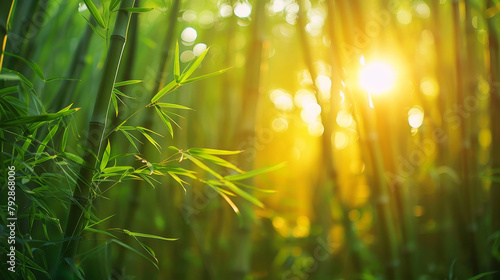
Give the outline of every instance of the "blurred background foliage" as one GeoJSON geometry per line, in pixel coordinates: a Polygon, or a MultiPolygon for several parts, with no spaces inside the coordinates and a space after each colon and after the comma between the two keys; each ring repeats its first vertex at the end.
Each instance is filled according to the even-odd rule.
{"type": "MultiPolygon", "coordinates": [[[[189,69],[200,55],[207,55],[191,77],[214,73],[219,74],[181,86],[160,101],[192,108],[187,111],[173,105],[166,110],[172,130],[152,110],[134,115],[128,125],[151,129],[159,134],[138,132],[127,138],[124,131],[110,134],[109,167],[119,161],[142,172],[133,179],[93,177],[99,184],[93,196],[90,220],[72,262],[76,277],[87,279],[477,279],[498,279],[500,264],[500,94],[499,56],[500,0],[323,0],[220,1],[183,0],[136,0],[131,16],[116,82],[139,80],[128,85],[116,85],[108,106],[106,129],[112,130],[149,103],[152,97],[177,78],[176,69],[189,69]],[[237,165],[211,164],[210,169],[230,180],[241,169],[260,176],[239,181],[247,196],[231,189],[221,195],[214,187],[218,177],[202,166],[188,161],[192,146],[244,152],[217,156],[237,165]],[[164,163],[196,172],[201,179],[178,183],[173,176],[158,176],[164,163]]],[[[14,162],[18,171],[18,279],[46,279],[55,274],[61,246],[71,234],[64,231],[86,141],[87,127],[96,106],[107,101],[98,98],[99,84],[110,75],[103,71],[120,1],[29,0],[2,2],[1,31],[5,46],[1,75],[2,121],[2,171],[14,162]],[[35,127],[21,116],[51,114],[52,119],[44,119],[35,127]]],[[[3,177],[2,196],[8,191],[3,177]]],[[[4,280],[13,276],[2,269],[4,280]]],[[[6,210],[2,208],[2,222],[6,222],[6,210]]],[[[8,236],[7,228],[2,226],[2,235],[8,236]]]]}

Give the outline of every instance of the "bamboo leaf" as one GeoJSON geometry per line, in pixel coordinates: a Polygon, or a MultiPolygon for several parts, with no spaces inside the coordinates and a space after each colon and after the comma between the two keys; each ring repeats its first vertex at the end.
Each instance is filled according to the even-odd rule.
{"type": "Polygon", "coordinates": [[[81,165],[84,165],[85,161],[79,156],[72,153],[66,152],[62,153],[61,152],[61,156],[65,157],[81,165]]]}
{"type": "Polygon", "coordinates": [[[100,165],[100,170],[103,171],[106,167],[108,163],[110,156],[110,143],[108,139],[108,142],[102,158],[100,165]]]}
{"type": "Polygon", "coordinates": [[[25,63],[33,70],[35,74],[41,78],[43,80],[45,80],[44,74],[39,65],[34,62],[31,62],[24,58],[18,55],[12,53],[6,52],[4,52],[4,54],[9,56],[14,57],[21,60],[25,63]]]}
{"type": "Polygon", "coordinates": [[[243,174],[238,174],[226,176],[224,178],[225,180],[234,181],[244,180],[261,174],[268,173],[282,168],[287,165],[285,164],[287,163],[282,163],[271,167],[254,170],[253,171],[249,171],[243,174]]]}
{"type": "Polygon", "coordinates": [[[245,172],[236,166],[229,162],[225,160],[215,156],[207,154],[200,153],[195,155],[200,158],[211,162],[218,165],[232,169],[240,173],[245,173],[245,172]]]}
{"type": "Polygon", "coordinates": [[[158,107],[155,106],[155,108],[158,114],[163,122],[167,128],[173,139],[173,129],[171,124],[164,112],[158,107]]]}
{"type": "Polygon", "coordinates": [[[148,257],[132,247],[118,240],[114,239],[110,241],[116,243],[125,248],[141,256],[146,259],[150,262],[158,269],[158,267],[156,263],[152,261],[148,257]]]}
{"type": "Polygon", "coordinates": [[[131,236],[149,238],[161,240],[168,241],[175,241],[179,239],[177,238],[167,238],[150,234],[147,234],[134,232],[128,231],[130,230],[123,229],[122,231],[127,234],[131,236]]]}
{"type": "Polygon", "coordinates": [[[122,132],[131,144],[136,150],[138,153],[139,151],[139,150],[132,138],[130,136],[128,132],[124,130],[121,130],[122,132]]]}
{"type": "Polygon", "coordinates": [[[239,188],[234,184],[233,183],[228,181],[224,181],[225,186],[227,187],[236,194],[241,197],[252,203],[257,206],[262,207],[264,206],[262,202],[261,202],[256,198],[248,193],[239,188]]]}
{"type": "Polygon", "coordinates": [[[117,87],[119,87],[129,85],[135,84],[143,82],[142,80],[126,80],[128,81],[116,82],[114,86],[117,87]]]}
{"type": "Polygon", "coordinates": [[[111,99],[113,106],[113,107],[115,111],[115,117],[119,116],[118,115],[118,105],[116,96],[114,93],[111,95],[111,99]]]}
{"type": "Polygon", "coordinates": [[[118,10],[121,11],[125,11],[133,13],[143,13],[148,12],[154,10],[154,8],[140,7],[130,7],[128,8],[122,8],[118,10]]]}
{"type": "Polygon", "coordinates": [[[66,148],[68,137],[68,136],[70,129],[65,129],[63,134],[61,146],[61,151],[64,152],[66,148]]]}
{"type": "Polygon", "coordinates": [[[5,96],[3,95],[8,95],[13,93],[17,93],[18,89],[18,87],[16,86],[10,86],[12,87],[8,87],[6,88],[0,89],[0,97],[5,96]]]}
{"type": "Polygon", "coordinates": [[[223,179],[221,175],[211,169],[202,162],[194,157],[188,154],[185,154],[186,157],[199,167],[204,170],[208,172],[217,178],[221,180],[223,179]]]}
{"type": "Polygon", "coordinates": [[[244,151],[242,150],[235,151],[223,150],[216,149],[202,148],[191,148],[187,150],[189,153],[196,154],[201,154],[220,155],[232,155],[239,154],[244,151]]]}
{"type": "Polygon", "coordinates": [[[110,2],[109,9],[110,11],[114,11],[114,10],[116,7],[120,2],[120,0],[113,0],[110,2]]]}
{"type": "Polygon", "coordinates": [[[106,40],[106,36],[91,23],[87,18],[82,15],[82,16],[85,20],[87,23],[98,36],[105,40],[106,40]]]}
{"type": "Polygon", "coordinates": [[[180,78],[180,66],[179,61],[180,63],[179,49],[179,45],[177,40],[175,47],[174,62],[174,77],[176,82],[179,82],[180,78]]]}
{"type": "Polygon", "coordinates": [[[231,68],[230,66],[229,68],[227,68],[214,72],[204,75],[189,79],[185,80],[186,81],[181,82],[182,85],[194,82],[208,78],[219,75],[225,72],[231,68]]]}
{"type": "Polygon", "coordinates": [[[106,29],[106,27],[102,17],[101,16],[97,8],[92,1],[93,0],[83,0],[89,11],[94,18],[97,22],[101,28],[106,29]]]}
{"type": "Polygon", "coordinates": [[[209,48],[207,48],[193,63],[187,70],[186,72],[181,75],[180,79],[180,83],[184,83],[192,74],[198,67],[204,59],[206,55],[208,52],[209,48]]]}
{"type": "Polygon", "coordinates": [[[151,100],[152,104],[153,103],[157,101],[166,94],[168,93],[178,85],[176,81],[175,80],[171,82],[157,93],[151,100]]]}
{"type": "Polygon", "coordinates": [[[57,125],[53,126],[40,145],[37,150],[37,154],[40,154],[44,150],[47,145],[47,144],[53,137],[57,131],[59,127],[59,124],[55,124],[57,125]]]}
{"type": "Polygon", "coordinates": [[[188,107],[176,104],[166,103],[157,103],[154,105],[164,108],[172,108],[177,109],[190,110],[194,110],[188,107]]]}

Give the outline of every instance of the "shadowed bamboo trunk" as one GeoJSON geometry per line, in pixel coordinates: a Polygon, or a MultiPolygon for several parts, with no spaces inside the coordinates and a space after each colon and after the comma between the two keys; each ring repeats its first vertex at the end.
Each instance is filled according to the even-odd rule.
{"type": "MultiPolygon", "coordinates": [[[[60,266],[56,275],[56,279],[72,279],[73,273],[66,262],[66,258],[73,259],[77,251],[79,239],[88,221],[90,208],[92,204],[92,195],[97,187],[93,183],[93,176],[95,172],[98,161],[104,149],[105,141],[104,136],[107,129],[109,106],[112,92],[116,78],[126,40],[128,26],[130,17],[130,13],[124,10],[119,10],[117,14],[115,26],[112,34],[110,40],[109,48],[104,66],[93,112],[89,125],[86,147],[83,157],[85,164],[81,169],[77,181],[74,192],[65,232],[65,237],[71,239],[63,243],[60,258],[60,266]]],[[[134,0],[123,0],[120,5],[120,8],[124,8],[133,7],[134,0]]]]}
{"type": "MultiPolygon", "coordinates": [[[[92,28],[88,24],[79,42],[72,59],[71,65],[67,73],[67,78],[75,79],[79,79],[86,63],[85,62],[85,58],[92,38],[93,32],[92,28]]],[[[52,108],[57,111],[69,105],[74,97],[74,92],[78,82],[77,80],[63,80],[59,89],[54,99],[52,108]]],[[[95,20],[92,16],[90,19],[90,24],[94,24],[95,20]]]]}
{"type": "MultiPolygon", "coordinates": [[[[164,85],[165,73],[165,69],[170,59],[171,49],[174,37],[177,18],[180,8],[180,0],[174,0],[170,11],[168,27],[166,35],[164,39],[163,46],[160,59],[160,63],[155,80],[155,83],[150,96],[153,97],[164,85]]],[[[124,217],[125,217],[123,228],[128,229],[130,228],[134,221],[135,215],[139,206],[139,199],[143,182],[141,181],[134,181],[128,203],[129,207],[127,207],[124,217]]],[[[148,129],[152,129],[153,123],[153,114],[146,114],[140,126],[148,129]]],[[[118,259],[116,263],[118,269],[123,263],[126,253],[123,247],[120,247],[119,252],[118,259]]],[[[146,156],[152,154],[151,149],[152,145],[142,145],[141,155],[146,156]]],[[[135,54],[131,54],[130,58],[131,60],[135,54]]],[[[116,122],[113,126],[114,127],[120,123],[116,122]]],[[[130,240],[130,238],[126,236],[126,240],[130,240]]],[[[126,81],[129,78],[125,78],[126,81]]]]}
{"type": "Polygon", "coordinates": [[[354,225],[348,215],[349,210],[348,207],[342,199],[343,195],[341,187],[338,183],[337,173],[337,169],[334,164],[334,158],[330,155],[333,153],[332,137],[334,137],[334,133],[333,129],[336,125],[335,121],[341,105],[341,99],[340,92],[342,89],[342,83],[345,77],[343,76],[341,65],[344,65],[345,61],[342,56],[341,46],[342,40],[342,35],[336,27],[336,23],[338,23],[337,16],[340,20],[340,12],[338,7],[336,1],[326,1],[328,15],[327,20],[328,33],[332,50],[329,57],[332,70],[331,76],[332,86],[330,92],[331,96],[330,101],[329,114],[327,115],[322,112],[322,119],[325,125],[325,131],[322,137],[322,146],[326,147],[323,155],[329,155],[331,156],[325,157],[327,161],[326,177],[333,182],[333,186],[334,200],[341,205],[342,213],[342,223],[344,228],[346,243],[352,245],[348,249],[349,255],[347,259],[351,261],[353,271],[361,274],[362,268],[360,253],[360,241],[356,234],[354,225]]]}
{"type": "MultiPolygon", "coordinates": [[[[321,154],[322,171],[316,184],[314,194],[314,200],[318,200],[318,207],[315,207],[315,215],[321,225],[322,231],[319,237],[327,243],[330,238],[330,230],[332,226],[331,204],[330,200],[334,193],[336,202],[341,203],[341,191],[336,184],[336,172],[333,160],[333,150],[331,138],[333,131],[334,123],[330,122],[335,119],[339,99],[333,97],[337,97],[339,92],[333,92],[332,96],[328,102],[321,100],[320,91],[315,82],[319,74],[314,67],[314,62],[310,44],[306,31],[306,22],[307,20],[304,1],[299,1],[299,12],[297,20],[298,33],[306,66],[313,82],[312,86],[316,95],[318,102],[322,109],[320,115],[324,130],[321,139],[321,146],[323,151],[321,154]]],[[[338,59],[338,52],[337,48],[333,52],[331,60],[332,72],[332,79],[333,91],[340,90],[340,75],[338,59]]],[[[324,261],[327,262],[318,269],[318,277],[324,277],[332,273],[331,258],[330,253],[324,261]]],[[[335,36],[333,35],[333,24],[330,25],[330,40],[335,43],[335,36]]],[[[343,222],[349,221],[343,204],[342,206],[343,222]]],[[[332,18],[333,9],[331,2],[328,2],[329,18],[332,18]]],[[[351,227],[347,227],[344,229],[346,233],[351,227]]],[[[353,237],[349,233],[345,237],[353,237]]]]}
{"type": "MultiPolygon", "coordinates": [[[[470,265],[473,275],[477,275],[480,271],[479,264],[480,255],[478,253],[477,242],[475,234],[477,225],[473,214],[475,207],[475,189],[477,185],[472,184],[472,180],[470,172],[471,168],[470,165],[476,163],[470,161],[471,157],[469,138],[470,130],[467,117],[460,113],[460,138],[461,169],[459,173],[462,175],[461,190],[462,199],[465,206],[464,213],[465,211],[464,222],[465,240],[464,244],[465,246],[466,260],[470,265]]],[[[465,101],[468,95],[465,84],[465,72],[470,70],[466,64],[466,58],[464,41],[462,35],[463,33],[460,16],[461,12],[458,0],[452,1],[453,13],[453,19],[456,59],[456,87],[457,103],[462,109],[465,105],[465,101]]]]}
{"type": "Polygon", "coordinates": [[[2,68],[4,53],[7,41],[7,34],[10,28],[11,23],[10,21],[13,15],[17,1],[13,0],[8,0],[6,1],[2,1],[0,12],[0,68],[0,72],[2,68]]]}
{"type": "MultiPolygon", "coordinates": [[[[240,145],[247,142],[248,147],[253,147],[256,136],[255,126],[258,101],[261,91],[260,87],[261,81],[261,69],[263,57],[262,55],[264,38],[263,31],[265,24],[265,8],[266,0],[256,0],[255,5],[255,14],[251,29],[250,42],[248,48],[248,52],[245,78],[243,84],[243,98],[241,104],[241,113],[237,131],[236,142],[240,145]]],[[[253,210],[255,209],[251,203],[243,199],[239,199],[238,205],[241,215],[241,223],[234,222],[234,233],[232,243],[232,260],[230,264],[230,279],[238,280],[242,280],[249,276],[251,271],[251,258],[252,254],[251,245],[251,231],[254,220],[253,210]]],[[[254,154],[243,152],[240,156],[238,162],[242,170],[252,170],[254,165],[254,154]]],[[[247,179],[245,184],[252,185],[251,179],[247,179]]]]}

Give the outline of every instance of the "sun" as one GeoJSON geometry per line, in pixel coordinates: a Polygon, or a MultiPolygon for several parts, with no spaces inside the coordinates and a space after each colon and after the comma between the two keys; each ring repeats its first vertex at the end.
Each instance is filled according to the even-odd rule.
{"type": "Polygon", "coordinates": [[[383,62],[377,61],[369,64],[360,71],[359,80],[360,86],[367,91],[374,94],[379,94],[387,91],[393,87],[395,80],[396,75],[394,69],[388,64],[383,62]]]}

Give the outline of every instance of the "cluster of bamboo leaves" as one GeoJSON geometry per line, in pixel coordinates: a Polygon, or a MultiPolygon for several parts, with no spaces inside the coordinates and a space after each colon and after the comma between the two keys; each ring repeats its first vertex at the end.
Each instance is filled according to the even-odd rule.
{"type": "MultiPolygon", "coordinates": [[[[18,275],[24,279],[42,279],[51,277],[68,279],[74,277],[85,279],[85,273],[80,267],[76,257],[81,261],[111,244],[117,244],[147,259],[157,267],[158,260],[153,249],[144,244],[139,238],[151,238],[170,241],[177,239],[136,232],[126,229],[98,230],[97,226],[112,217],[101,219],[92,204],[94,199],[103,197],[112,188],[127,180],[142,180],[154,187],[159,177],[169,176],[183,188],[191,181],[198,181],[211,187],[239,214],[238,207],[231,198],[238,196],[260,207],[264,206],[260,201],[244,189],[254,188],[241,182],[256,175],[275,170],[281,166],[245,172],[222,157],[242,153],[238,151],[198,148],[181,149],[171,146],[172,155],[158,163],[149,162],[139,153],[142,143],[139,139],[143,137],[159,151],[162,147],[151,135],[163,136],[147,127],[128,125],[133,116],[154,110],[170,135],[174,138],[173,124],[179,126],[171,116],[177,116],[173,109],[189,110],[190,108],[177,104],[161,102],[162,97],[185,85],[223,73],[226,69],[193,78],[191,76],[204,60],[208,49],[181,72],[179,60],[179,44],[175,48],[173,71],[174,79],[151,98],[150,103],[128,116],[115,128],[105,127],[112,115],[107,113],[114,109],[114,118],[120,115],[118,103],[124,98],[132,98],[118,89],[124,86],[140,83],[140,79],[116,82],[116,74],[103,73],[101,84],[111,84],[110,98],[100,115],[104,115],[104,132],[97,150],[87,146],[83,156],[68,150],[68,138],[78,130],[76,119],[82,117],[75,113],[79,110],[70,105],[54,113],[47,112],[43,89],[36,88],[31,80],[18,71],[3,66],[0,79],[5,86],[0,89],[1,166],[4,171],[9,164],[16,166],[18,216],[20,227],[16,241],[18,275]],[[78,253],[77,247],[78,241],[86,231],[109,236],[108,240],[83,253],[78,253]],[[113,153],[116,137],[111,136],[118,133],[138,152],[134,153],[113,153]],[[144,250],[143,253],[123,242],[116,235],[116,231],[125,234],[137,241],[144,250]],[[179,164],[185,159],[207,173],[207,177],[179,164]],[[223,167],[230,171],[228,176],[215,172],[211,165],[223,167]],[[91,169],[90,181],[86,182],[82,172],[91,169]],[[63,229],[69,205],[71,210],[67,227],[63,229]],[[138,166],[129,165],[131,157],[141,162],[138,166]],[[88,197],[75,196],[79,192],[88,197]],[[89,157],[96,165],[89,164],[89,157]]],[[[112,14],[121,12],[126,26],[120,26],[119,15],[113,29],[127,33],[129,13],[149,12],[150,8],[133,7],[133,1],[117,1],[110,1],[109,6],[104,4],[102,14],[91,0],[84,0],[92,18],[86,20],[96,34],[106,40],[110,46],[107,61],[117,54],[112,51],[113,45],[109,34],[112,14]]],[[[73,80],[68,78],[46,78],[42,69],[35,61],[9,52],[1,53],[18,60],[30,68],[42,84],[73,80]]],[[[2,239],[1,254],[7,253],[6,239],[2,239]]],[[[6,207],[1,207],[1,220],[6,221],[6,207]]],[[[2,193],[6,188],[6,176],[1,176],[2,193]]],[[[8,271],[2,270],[2,279],[11,279],[8,271]]],[[[8,235],[7,228],[1,227],[1,235],[8,235]]]]}

